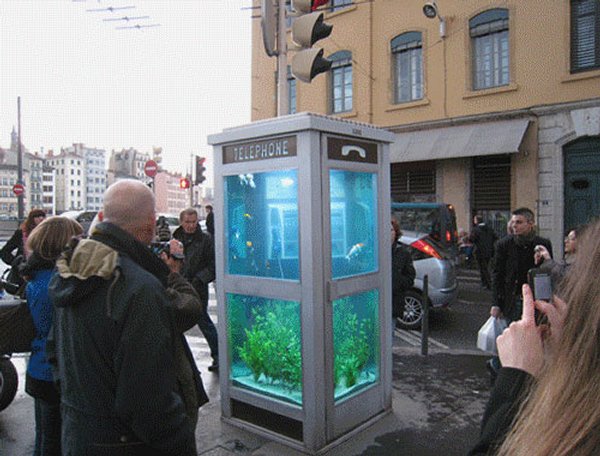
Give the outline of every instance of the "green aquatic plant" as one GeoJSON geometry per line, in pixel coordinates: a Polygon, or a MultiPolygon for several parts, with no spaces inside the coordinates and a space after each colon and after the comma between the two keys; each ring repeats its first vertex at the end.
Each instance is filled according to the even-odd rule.
{"type": "Polygon", "coordinates": [[[246,340],[238,349],[239,356],[252,372],[254,380],[258,382],[264,375],[264,381],[272,384],[279,383],[292,389],[301,387],[302,373],[301,342],[300,335],[300,322],[297,303],[274,300],[252,310],[252,327],[244,329],[246,340]]]}
{"type": "Polygon", "coordinates": [[[335,350],[334,365],[334,382],[336,386],[341,385],[343,379],[346,387],[349,388],[355,385],[361,373],[364,369],[368,361],[371,356],[372,350],[370,343],[370,335],[373,329],[372,320],[368,318],[363,319],[359,322],[358,316],[353,310],[352,304],[348,298],[344,298],[337,302],[333,320],[334,330],[334,346],[335,350]]]}

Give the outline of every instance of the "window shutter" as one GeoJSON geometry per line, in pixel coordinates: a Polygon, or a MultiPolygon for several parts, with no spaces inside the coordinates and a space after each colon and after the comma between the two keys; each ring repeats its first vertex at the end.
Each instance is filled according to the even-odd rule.
{"type": "Polygon", "coordinates": [[[491,156],[473,157],[473,184],[472,188],[473,202],[473,210],[476,212],[490,210],[510,210],[511,198],[511,161],[509,155],[497,155],[491,156]]]}
{"type": "Polygon", "coordinates": [[[571,3],[571,71],[574,72],[587,70],[600,67],[600,3],[596,0],[573,0],[571,3]]]}
{"type": "Polygon", "coordinates": [[[436,197],[436,173],[434,160],[425,162],[403,163],[391,163],[391,194],[392,200],[400,202],[423,201],[435,201],[436,197]]]}

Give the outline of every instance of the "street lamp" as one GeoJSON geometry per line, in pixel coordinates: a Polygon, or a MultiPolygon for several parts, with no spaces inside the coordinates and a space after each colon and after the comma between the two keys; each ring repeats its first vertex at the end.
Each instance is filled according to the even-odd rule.
{"type": "Polygon", "coordinates": [[[433,19],[437,16],[440,22],[439,31],[441,39],[446,37],[446,23],[445,18],[441,16],[437,5],[435,1],[432,2],[427,2],[423,7],[423,13],[428,19],[433,19]]]}

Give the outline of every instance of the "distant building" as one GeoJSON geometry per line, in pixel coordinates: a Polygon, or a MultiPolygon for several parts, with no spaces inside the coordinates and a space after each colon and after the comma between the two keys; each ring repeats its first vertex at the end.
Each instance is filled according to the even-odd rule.
{"type": "Polygon", "coordinates": [[[79,210],[84,210],[86,205],[85,178],[85,161],[84,157],[72,151],[63,148],[59,155],[54,155],[51,149],[46,158],[47,164],[55,170],[55,184],[56,188],[55,192],[56,198],[55,205],[56,213],[59,214],[66,211],[79,210]]]}
{"type": "Polygon", "coordinates": [[[75,154],[83,159],[83,178],[82,183],[85,194],[83,201],[84,209],[92,211],[101,209],[103,201],[103,194],[107,187],[106,164],[106,151],[102,149],[87,147],[81,143],[74,143],[72,147],[64,148],[65,152],[75,154]]]}
{"type": "Polygon", "coordinates": [[[177,215],[184,209],[190,206],[190,198],[189,189],[180,189],[180,179],[185,176],[179,173],[173,173],[166,171],[159,171],[154,180],[154,188],[156,199],[156,213],[165,213],[177,215]]]}
{"type": "Polygon", "coordinates": [[[109,160],[108,173],[108,180],[107,184],[108,186],[119,180],[126,179],[136,179],[144,181],[148,180],[148,179],[144,171],[144,165],[150,158],[149,154],[140,152],[133,148],[123,149],[119,152],[112,150],[109,160]]]}
{"type": "MultiPolygon", "coordinates": [[[[48,180],[44,183],[46,164],[41,152],[31,153],[23,144],[21,148],[22,156],[22,183],[25,188],[23,200],[24,206],[24,217],[32,208],[42,208],[51,214],[53,209],[52,202],[46,204],[44,197],[44,190],[45,186],[52,194],[54,186],[51,173],[48,180]]],[[[11,134],[11,145],[9,149],[0,149],[0,213],[3,218],[14,218],[18,216],[18,199],[13,190],[14,185],[18,182],[18,135],[13,127],[11,134]]]]}

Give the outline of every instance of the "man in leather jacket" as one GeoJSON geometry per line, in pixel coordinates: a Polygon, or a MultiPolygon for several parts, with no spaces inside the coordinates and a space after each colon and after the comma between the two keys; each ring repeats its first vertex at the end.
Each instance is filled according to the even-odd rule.
{"type": "Polygon", "coordinates": [[[208,313],[208,307],[209,293],[208,286],[215,278],[215,264],[214,243],[211,235],[203,232],[198,222],[198,216],[195,208],[187,208],[180,213],[180,226],[173,234],[173,238],[183,243],[185,257],[182,272],[183,276],[192,284],[202,301],[204,309],[198,322],[198,326],[206,339],[210,349],[213,360],[212,364],[208,369],[212,372],[218,371],[219,366],[218,357],[218,337],[216,328],[208,313]]]}

